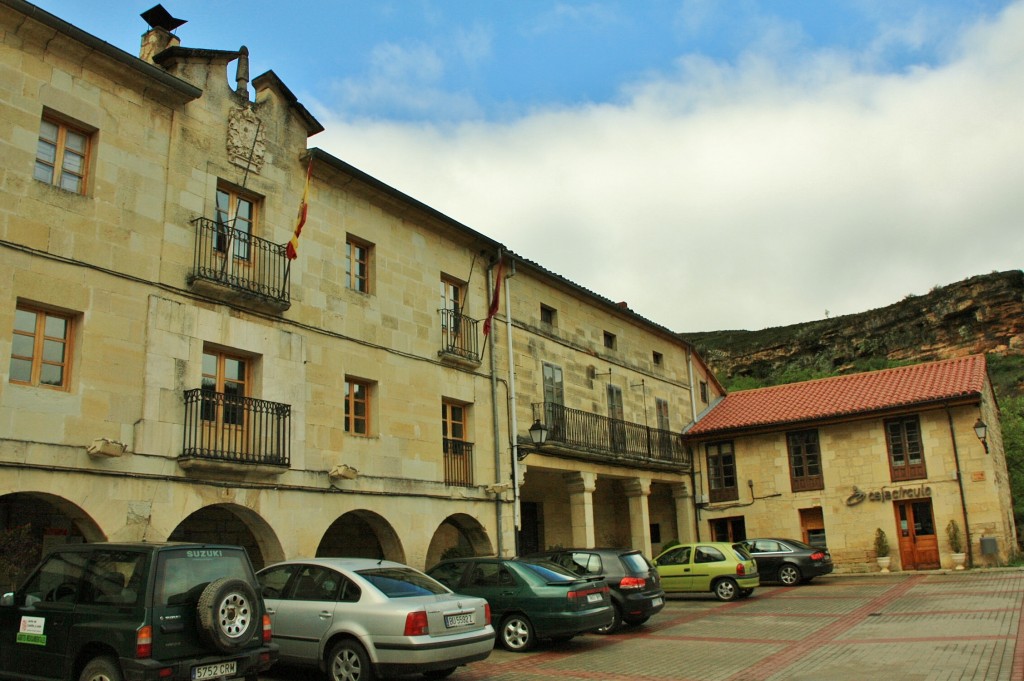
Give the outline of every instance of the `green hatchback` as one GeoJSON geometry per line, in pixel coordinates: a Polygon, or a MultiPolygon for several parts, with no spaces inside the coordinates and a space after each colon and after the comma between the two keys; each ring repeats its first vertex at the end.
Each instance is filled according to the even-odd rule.
{"type": "Polygon", "coordinates": [[[666,593],[693,593],[712,592],[719,600],[729,601],[750,596],[760,582],[756,562],[742,545],[725,542],[698,542],[672,546],[657,556],[654,563],[662,581],[662,587],[666,593]]]}
{"type": "Polygon", "coordinates": [[[522,652],[532,648],[538,639],[564,640],[608,626],[612,621],[613,614],[608,585],[603,578],[578,576],[556,564],[544,561],[528,561],[522,559],[469,557],[441,561],[426,573],[457,593],[485,598],[490,605],[497,640],[507,651],[522,652]]]}

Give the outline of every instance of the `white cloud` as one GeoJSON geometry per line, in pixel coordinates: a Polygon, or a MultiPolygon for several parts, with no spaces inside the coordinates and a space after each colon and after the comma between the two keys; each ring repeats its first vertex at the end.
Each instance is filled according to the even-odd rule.
{"type": "MultiPolygon", "coordinates": [[[[1024,259],[1024,161],[1024,4],[1015,4],[993,22],[971,28],[952,49],[949,64],[893,75],[863,70],[874,57],[823,52],[779,59],[763,44],[730,66],[695,57],[680,58],[677,72],[627,85],[621,104],[546,110],[507,124],[468,123],[450,129],[350,120],[325,112],[316,113],[328,130],[311,142],[572,280],[631,307],[659,324],[682,331],[773,326],[862,311],[972,275],[1020,267],[1024,259]]],[[[398,52],[415,78],[381,72],[381,84],[352,89],[351,96],[391,96],[390,88],[419,79],[428,98],[450,96],[430,89],[429,55],[398,52]]],[[[913,25],[876,41],[913,43],[920,26],[913,25]]]]}

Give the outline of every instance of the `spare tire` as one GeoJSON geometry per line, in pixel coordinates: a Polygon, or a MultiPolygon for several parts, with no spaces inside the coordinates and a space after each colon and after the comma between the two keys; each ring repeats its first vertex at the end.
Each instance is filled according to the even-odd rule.
{"type": "Polygon", "coordinates": [[[234,578],[222,578],[209,583],[203,590],[197,602],[197,616],[200,635],[208,643],[220,651],[228,653],[236,651],[249,643],[257,631],[261,629],[259,607],[255,590],[250,584],[243,580],[234,578]]]}

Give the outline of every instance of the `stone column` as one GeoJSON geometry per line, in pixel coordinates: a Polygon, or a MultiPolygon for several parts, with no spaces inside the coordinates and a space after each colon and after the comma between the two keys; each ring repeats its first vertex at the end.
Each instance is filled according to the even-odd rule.
{"type": "Polygon", "coordinates": [[[649,558],[652,554],[652,548],[650,538],[650,519],[648,499],[650,492],[651,478],[633,478],[623,481],[623,487],[628,500],[631,548],[640,550],[649,558]]]}
{"type": "Polygon", "coordinates": [[[570,519],[573,547],[594,547],[596,534],[594,525],[593,502],[593,494],[596,488],[597,474],[589,472],[563,473],[563,479],[570,497],[570,519]]]}
{"type": "Polygon", "coordinates": [[[694,515],[695,511],[694,500],[688,485],[684,482],[672,486],[672,495],[676,513],[677,537],[678,541],[685,543],[696,541],[694,533],[694,515]]]}

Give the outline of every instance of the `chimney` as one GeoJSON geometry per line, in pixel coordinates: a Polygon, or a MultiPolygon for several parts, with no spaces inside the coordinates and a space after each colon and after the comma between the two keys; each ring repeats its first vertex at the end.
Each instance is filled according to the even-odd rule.
{"type": "Polygon", "coordinates": [[[180,39],[171,32],[188,21],[174,18],[162,5],[158,4],[140,15],[151,28],[143,35],[139,57],[152,64],[154,56],[168,48],[180,45],[180,39]]]}

